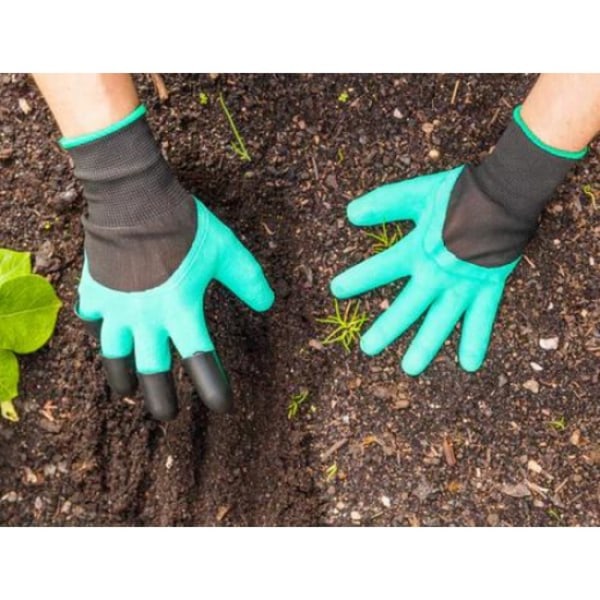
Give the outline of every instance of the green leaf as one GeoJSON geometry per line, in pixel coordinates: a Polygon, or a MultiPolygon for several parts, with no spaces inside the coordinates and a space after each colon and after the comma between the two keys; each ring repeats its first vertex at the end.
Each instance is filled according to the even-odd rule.
{"type": "Polygon", "coordinates": [[[19,252],[0,248],[0,284],[8,280],[19,276],[31,274],[31,268],[30,253],[26,252],[19,252]]]}
{"type": "Polygon", "coordinates": [[[12,401],[18,394],[19,370],[17,359],[14,353],[8,350],[0,350],[0,412],[3,418],[13,421],[18,421],[18,415],[13,405],[12,401]]]}
{"type": "Polygon", "coordinates": [[[59,308],[61,303],[49,282],[39,275],[25,275],[5,281],[0,286],[0,348],[11,350],[18,353],[27,353],[35,351],[48,341],[54,329],[59,308]]]}

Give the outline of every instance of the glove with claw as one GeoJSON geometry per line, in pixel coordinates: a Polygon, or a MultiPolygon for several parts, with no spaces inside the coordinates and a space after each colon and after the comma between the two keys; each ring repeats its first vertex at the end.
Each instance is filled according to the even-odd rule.
{"type": "Polygon", "coordinates": [[[183,190],[160,154],[145,118],[145,108],[139,107],[135,112],[108,129],[88,136],[60,141],[73,157],[76,175],[82,183],[89,213],[83,220],[85,229],[85,257],[76,312],[93,331],[99,332],[103,362],[109,383],[116,392],[125,395],[132,394],[139,379],[148,410],[159,420],[173,419],[177,412],[177,398],[171,374],[171,343],[179,353],[200,397],[209,408],[221,412],[229,410],[232,402],[231,391],[208,331],[203,309],[203,295],[211,280],[215,279],[227,287],[254,310],[265,311],[273,304],[274,296],[258,263],[232,232],[199,200],[183,190]]]}

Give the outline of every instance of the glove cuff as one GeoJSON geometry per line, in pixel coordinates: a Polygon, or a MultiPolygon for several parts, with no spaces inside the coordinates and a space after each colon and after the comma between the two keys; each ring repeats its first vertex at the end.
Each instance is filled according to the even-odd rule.
{"type": "Polygon", "coordinates": [[[191,196],[181,187],[161,153],[148,124],[144,107],[139,107],[129,116],[110,127],[90,135],[61,141],[61,145],[68,150],[73,160],[75,177],[82,183],[88,211],[88,222],[100,227],[126,227],[137,226],[174,211],[183,203],[194,205],[191,196]]]}
{"type": "Polygon", "coordinates": [[[517,106],[509,124],[492,154],[478,166],[465,168],[452,191],[443,233],[444,242],[447,248],[460,259],[485,267],[496,267],[510,263],[522,255],[525,247],[537,229],[540,213],[577,159],[584,155],[586,150],[574,153],[550,147],[537,138],[524,122],[517,106]]]}

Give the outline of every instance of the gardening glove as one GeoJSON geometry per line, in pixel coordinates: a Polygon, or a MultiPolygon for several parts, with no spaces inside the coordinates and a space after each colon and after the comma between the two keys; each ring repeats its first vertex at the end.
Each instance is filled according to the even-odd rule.
{"type": "Polygon", "coordinates": [[[131,395],[139,379],[147,408],[156,419],[169,420],[177,415],[177,399],[171,371],[171,342],[183,359],[183,364],[200,397],[209,408],[221,412],[229,410],[232,402],[231,391],[208,331],[203,310],[203,295],[211,279],[217,279],[254,310],[265,311],[273,304],[274,295],[258,263],[232,232],[202,202],[185,191],[174,176],[162,156],[146,121],[144,107],[140,106],[129,116],[107,129],[91,135],[61,140],[61,145],[68,150],[74,162],[75,174],[83,186],[88,212],[83,221],[85,232],[85,256],[76,312],[100,338],[102,359],[109,384],[118,394],[131,395]]]}
{"type": "Polygon", "coordinates": [[[428,366],[461,319],[462,323],[458,356],[460,364],[465,371],[476,371],[483,363],[506,280],[518,263],[526,245],[537,229],[539,216],[544,206],[575,160],[585,155],[586,151],[570,152],[548,147],[525,125],[518,106],[509,125],[492,154],[477,167],[463,166],[448,171],[382,186],[350,203],[347,210],[349,221],[358,226],[372,226],[398,220],[412,220],[416,226],[411,232],[393,246],[338,275],[331,283],[332,294],[341,299],[349,298],[404,277],[411,277],[397,298],[361,338],[360,347],[367,355],[376,355],[400,336],[423,315],[424,319],[402,360],[402,368],[408,375],[418,375],[428,366]]]}

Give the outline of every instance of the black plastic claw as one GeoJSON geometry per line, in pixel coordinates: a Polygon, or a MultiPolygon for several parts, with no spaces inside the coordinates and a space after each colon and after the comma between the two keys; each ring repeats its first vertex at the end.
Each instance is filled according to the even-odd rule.
{"type": "Polygon", "coordinates": [[[145,406],[154,418],[163,421],[169,421],[175,418],[178,413],[178,402],[173,379],[171,371],[152,374],[144,374],[138,373],[138,377],[141,385],[145,406]]]}
{"type": "Polygon", "coordinates": [[[134,366],[134,359],[132,354],[131,356],[120,358],[110,358],[102,357],[103,364],[107,380],[112,390],[116,393],[125,396],[129,396],[133,394],[137,387],[137,379],[134,366]]]}
{"type": "Polygon", "coordinates": [[[233,404],[232,392],[225,374],[221,367],[215,352],[198,352],[188,358],[183,360],[183,364],[187,372],[193,383],[196,390],[204,404],[210,409],[216,412],[223,413],[231,411],[233,404]]]}

